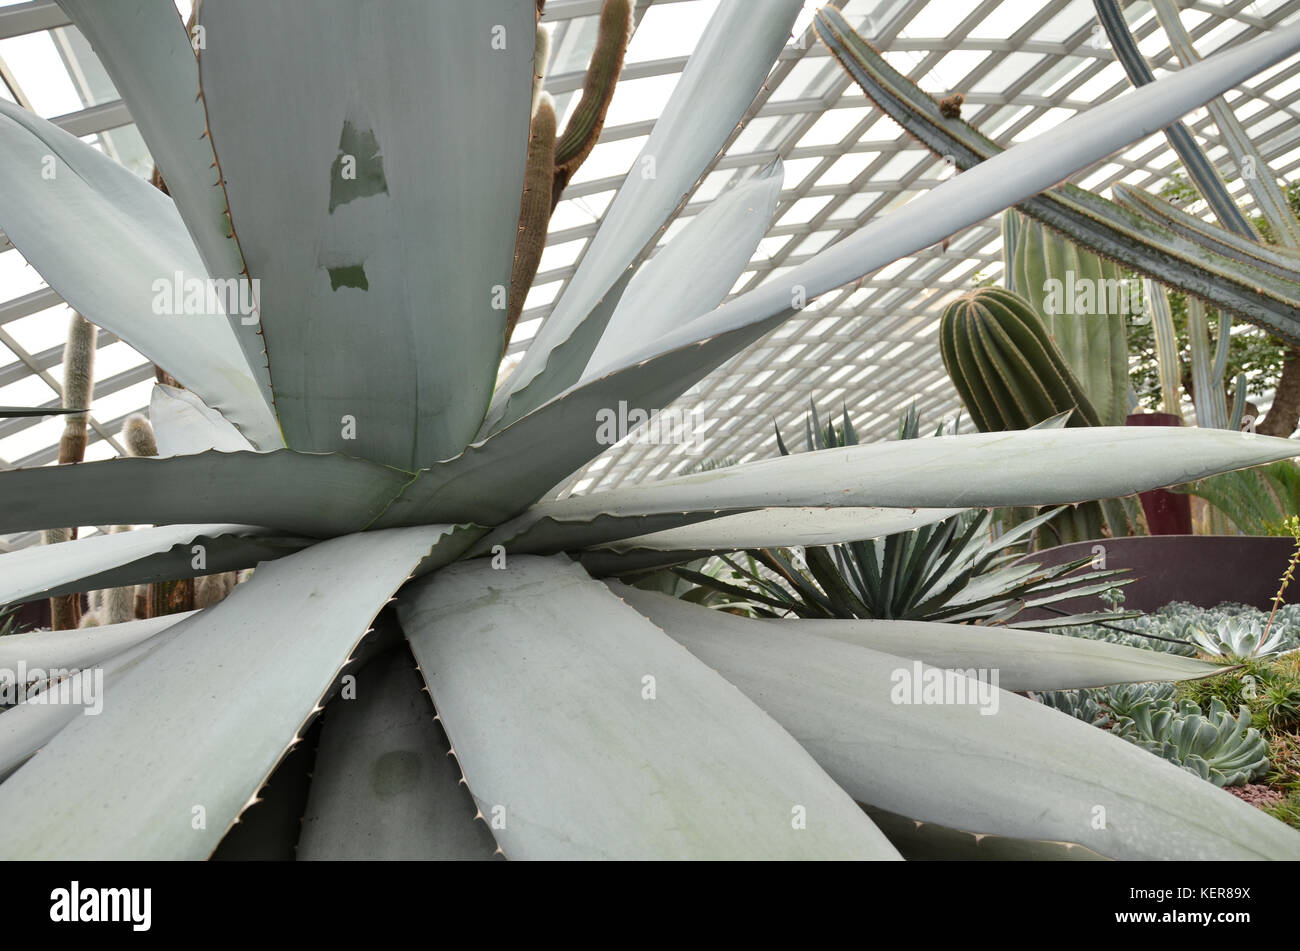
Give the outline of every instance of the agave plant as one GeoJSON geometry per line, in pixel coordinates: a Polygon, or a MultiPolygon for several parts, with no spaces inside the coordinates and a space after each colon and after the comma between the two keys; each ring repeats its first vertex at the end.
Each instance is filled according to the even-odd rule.
{"type": "Polygon", "coordinates": [[[53,288],[90,321],[129,342],[187,388],[154,405],[160,455],[0,473],[0,532],[113,523],[156,526],[0,555],[0,603],[258,566],[225,600],[193,614],[0,639],[0,666],[85,668],[58,685],[70,691],[103,674],[102,713],[31,699],[0,715],[0,856],[207,857],[252,821],[263,786],[325,709],[301,837],[288,819],[302,857],[364,856],[524,857],[899,856],[859,803],[962,832],[1081,844],[1106,857],[1296,857],[1300,835],[1167,763],[1013,692],[1186,678],[1214,669],[1199,660],[1035,632],[913,622],[758,621],[600,582],[584,565],[632,551],[720,550],[859,538],[935,521],[955,508],[1062,504],[1125,494],[1291,456],[1292,443],[1218,431],[1059,430],[985,434],[833,448],[564,499],[547,492],[601,451],[595,414],[614,405],[660,408],[813,299],[1038,193],[1299,50],[1300,28],[1284,28],[1091,111],[938,187],[760,288],[717,306],[735,277],[717,274],[722,247],[739,270],[769,223],[754,211],[780,174],[774,166],[721,196],[706,230],[688,227],[648,263],[643,255],[744,115],[787,40],[801,0],[722,1],[646,144],[570,283],[514,373],[497,388],[530,133],[536,18],[533,0],[330,0],[205,0],[190,36],[168,0],[60,0],[107,67],[162,171],[170,196],[12,103],[0,103],[0,227],[53,288]],[[169,315],[167,289],[228,280],[256,306],[169,315]],[[897,703],[899,671],[978,694],[980,703],[897,703]],[[395,622],[418,663],[389,648],[395,622]],[[997,670],[998,687],[953,671],[997,670]]]}
{"type": "MultiPolygon", "coordinates": [[[[898,619],[1043,627],[1045,622],[1013,621],[1026,609],[1039,608],[1057,615],[1049,624],[1063,626],[1130,617],[1125,611],[1072,615],[1050,606],[1058,601],[1092,595],[1130,583],[1115,580],[1124,570],[1079,571],[1092,561],[1091,556],[1045,568],[1035,563],[1019,564],[1020,550],[1037,529],[1069,508],[1062,506],[1032,517],[1002,533],[992,531],[993,513],[988,510],[962,510],[934,523],[876,538],[792,551],[765,549],[747,551],[742,558],[719,556],[731,573],[676,566],[675,574],[700,586],[687,592],[698,600],[701,591],[723,595],[730,603],[746,605],[759,617],[898,619]]],[[[807,452],[860,444],[847,410],[840,429],[831,421],[822,427],[814,402],[806,419],[807,452]]],[[[913,405],[900,416],[899,439],[919,437],[919,418],[913,405]]],[[[1061,428],[1068,420],[1069,412],[1050,418],[1042,428],[1061,428]]],[[[775,435],[780,454],[790,454],[778,426],[775,435]]],[[[943,437],[944,425],[940,425],[934,436],[943,437]]]]}

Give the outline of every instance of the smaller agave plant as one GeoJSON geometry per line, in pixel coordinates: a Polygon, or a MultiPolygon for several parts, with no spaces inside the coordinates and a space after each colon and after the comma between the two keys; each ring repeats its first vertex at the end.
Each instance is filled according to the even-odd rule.
{"type": "Polygon", "coordinates": [[[1211,656],[1230,658],[1249,658],[1263,656],[1278,652],[1284,645],[1283,630],[1279,627],[1271,627],[1257,618],[1246,616],[1224,617],[1219,626],[1207,628],[1201,625],[1189,625],[1187,631],[1189,638],[1198,649],[1211,656]]]}
{"type": "Polygon", "coordinates": [[[1247,707],[1241,706],[1234,718],[1220,699],[1213,699],[1208,713],[1203,712],[1198,704],[1186,700],[1176,705],[1172,701],[1151,696],[1130,707],[1131,715],[1121,718],[1114,730],[1117,734],[1221,787],[1244,784],[1265,775],[1270,767],[1267,743],[1258,731],[1250,726],[1251,714],[1247,707]]]}

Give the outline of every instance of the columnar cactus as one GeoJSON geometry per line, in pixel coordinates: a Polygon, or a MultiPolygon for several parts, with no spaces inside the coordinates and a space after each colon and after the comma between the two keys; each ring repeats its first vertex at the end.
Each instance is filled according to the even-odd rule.
{"type": "Polygon", "coordinates": [[[977,427],[983,432],[1025,429],[1068,410],[1074,410],[1067,426],[1100,426],[1098,414],[1030,304],[1015,293],[996,287],[978,288],[949,305],[940,321],[940,347],[944,365],[977,427]]]}
{"type": "MultiPolygon", "coordinates": [[[[71,316],[64,350],[62,400],[64,409],[88,410],[93,396],[94,366],[98,329],[75,311],[71,316]]],[[[88,412],[66,415],[64,430],[60,440],[58,462],[62,465],[83,462],[87,443],[88,412]]],[[[56,630],[74,629],[79,626],[82,612],[80,594],[71,594],[50,599],[52,628],[56,630]]],[[[76,539],[76,527],[46,530],[42,534],[43,543],[52,544],[76,539]]]]}
{"type": "Polygon", "coordinates": [[[1144,306],[1120,266],[1078,245],[1039,222],[1010,209],[1004,215],[1018,218],[1017,239],[1008,258],[1008,287],[1026,299],[1041,319],[1048,333],[1095,408],[1103,425],[1123,425],[1129,408],[1127,320],[1144,306]],[[1066,306],[1066,301],[1077,302],[1076,287],[1088,291],[1086,306],[1066,306]]]}
{"type": "MultiPolygon", "coordinates": [[[[194,609],[195,586],[193,578],[175,581],[157,582],[148,585],[145,608],[142,617],[160,617],[170,614],[194,609]]],[[[145,416],[137,414],[129,417],[124,424],[122,436],[129,455],[137,457],[152,457],[158,454],[156,438],[152,426],[145,416]]]]}
{"type": "Polygon", "coordinates": [[[532,117],[524,183],[521,200],[519,223],[512,270],[508,313],[503,346],[507,346],[523,309],[526,297],[535,277],[545,245],[548,225],[553,206],[552,192],[557,120],[551,97],[543,92],[532,117]]]}
{"type": "Polygon", "coordinates": [[[598,37],[592,56],[579,102],[556,145],[552,207],[556,205],[569,181],[596,145],[622,68],[627,46],[632,33],[632,5],[630,0],[605,0],[601,11],[598,37]]]}

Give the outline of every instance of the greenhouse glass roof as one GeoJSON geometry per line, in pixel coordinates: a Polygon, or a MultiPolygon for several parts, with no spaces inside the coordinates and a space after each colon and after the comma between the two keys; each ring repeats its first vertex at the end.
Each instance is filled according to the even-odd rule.
{"type": "MultiPolygon", "coordinates": [[[[957,293],[1001,273],[999,222],[994,218],[824,297],[706,378],[675,406],[695,424],[688,444],[625,443],[612,447],[561,489],[587,491],[689,470],[709,461],[746,460],[776,453],[773,420],[788,434],[801,434],[810,399],[822,410],[847,409],[864,441],[892,434],[899,411],[915,401],[927,426],[956,414],[960,404],[940,361],[936,337],[940,311],[957,293]]],[[[867,101],[807,29],[818,0],[808,3],[785,50],[747,116],[664,235],[666,242],[724,188],[781,158],[785,184],[772,226],[733,292],[771,280],[867,222],[955,174],[867,101]]],[[[830,0],[897,67],[933,95],[963,94],[965,119],[1004,144],[1022,142],[1130,88],[1096,23],[1091,0],[830,0]]],[[[547,249],[501,371],[510,372],[566,286],[717,4],[715,0],[637,0],[635,33],[599,145],[569,186],[551,221],[547,249]]],[[[154,166],[123,102],[87,43],[52,0],[0,1],[0,93],[94,144],[144,178],[154,166]]],[[[0,234],[0,405],[57,406],[68,308],[0,234]]],[[[1265,159],[1288,182],[1300,174],[1300,62],[1293,60],[1261,74],[1226,97],[1265,159]]],[[[88,461],[121,453],[118,435],[126,416],[146,410],[154,378],[152,365],[111,333],[100,332],[88,461]]],[[[1300,0],[1180,1],[1183,22],[1203,56],[1300,17],[1300,0]]],[[[599,0],[549,0],[543,20],[553,28],[547,83],[562,120],[574,103],[594,41],[599,0]]],[[[1117,181],[1156,191],[1178,162],[1159,133],[1075,177],[1078,184],[1104,194],[1117,181]]],[[[0,420],[0,468],[53,463],[63,423],[50,418],[0,420]]],[[[1179,66],[1148,2],[1127,4],[1126,17],[1157,76],[1179,66]]],[[[1232,161],[1206,109],[1185,118],[1211,158],[1230,172],[1232,161]]],[[[1228,175],[1230,189],[1250,208],[1240,177],[1228,175]]]]}

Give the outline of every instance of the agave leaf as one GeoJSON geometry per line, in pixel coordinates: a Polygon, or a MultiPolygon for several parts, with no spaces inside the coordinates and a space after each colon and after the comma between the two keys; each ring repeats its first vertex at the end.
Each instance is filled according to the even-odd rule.
{"type": "Polygon", "coordinates": [[[191,616],[192,611],[167,616],[74,630],[44,631],[17,634],[0,638],[0,669],[15,671],[21,661],[29,671],[35,667],[47,672],[52,669],[75,670],[96,666],[138,645],[191,616]]]}
{"type": "Polygon", "coordinates": [[[575,383],[606,329],[610,309],[598,308],[627,269],[634,266],[651,247],[666,222],[695,185],[755,97],[785,43],[802,4],[801,0],[723,0],[713,15],[632,169],[612,202],[562,297],[531,343],[518,368],[497,395],[481,434],[505,427],[575,383]],[[550,354],[567,339],[575,353],[563,362],[563,370],[551,368],[550,354]]]}
{"type": "Polygon", "coordinates": [[[381,607],[450,528],[431,526],[399,531],[361,534],[335,539],[263,567],[221,603],[170,629],[171,639],[110,685],[100,715],[75,719],[34,758],[0,786],[0,807],[11,819],[0,832],[0,853],[8,857],[202,858],[209,855],[313,715],[315,707],[381,607]],[[205,828],[194,828],[195,806],[203,806],[205,828]],[[192,688],[195,670],[204,671],[204,690],[192,688]],[[241,695],[257,701],[231,703],[241,695]]]}
{"type": "MultiPolygon", "coordinates": [[[[1223,256],[1071,184],[1054,187],[1067,173],[1007,202],[1080,243],[1142,274],[1183,289],[1295,343],[1300,343],[1300,286],[1256,269],[1250,261],[1223,256]]],[[[816,20],[820,35],[867,94],[884,111],[938,155],[948,156],[963,172],[954,182],[1025,148],[1021,145],[1006,151],[962,120],[943,118],[936,102],[886,63],[880,54],[859,38],[835,10],[824,7],[816,20]]],[[[1155,112],[1146,112],[1150,100],[1136,99],[1164,89],[1178,98],[1155,106],[1164,118],[1115,146],[1139,139],[1236,84],[1265,65],[1252,61],[1257,53],[1271,64],[1294,53],[1297,40],[1295,26],[1272,31],[1265,37],[1221,53],[1074,118],[1027,144],[1054,142],[1055,148],[1067,154],[1091,139],[1090,122],[1109,106],[1129,121],[1155,112]],[[1193,84],[1181,84],[1195,69],[1207,69],[1193,84]],[[1232,72],[1237,79],[1222,82],[1232,72]]],[[[1027,166],[1012,164],[1003,179],[1016,180],[1027,166]]],[[[922,198],[940,194],[938,187],[922,198]]],[[[1113,132],[1126,122],[1120,117],[1113,132]]]]}
{"type": "Polygon", "coordinates": [[[504,571],[493,571],[484,561],[462,562],[404,591],[397,609],[480,812],[494,821],[494,833],[507,858],[894,857],[894,851],[848,796],[825,777],[799,745],[741,694],[567,559],[515,556],[504,571]],[[803,810],[809,818],[805,829],[793,821],[803,810]]]}
{"type": "Polygon", "coordinates": [[[636,272],[623,295],[589,361],[584,378],[599,375],[590,371],[619,365],[619,355],[654,341],[663,333],[714,309],[727,295],[748,264],[770,224],[783,183],[783,164],[778,160],[712,201],[704,211],[692,218],[672,241],[636,272]]]}
{"type": "Polygon", "coordinates": [[[975,834],[930,823],[925,823],[869,806],[864,806],[865,811],[890,839],[908,861],[1104,861],[1105,857],[1074,843],[1015,838],[975,834]]]}
{"type": "Polygon", "coordinates": [[[245,437],[222,416],[205,404],[192,392],[157,383],[151,394],[149,417],[154,431],[159,457],[197,454],[210,450],[229,452],[252,450],[252,446],[245,437]]]}
{"type": "Polygon", "coordinates": [[[837,541],[854,540],[902,531],[945,518],[959,510],[856,508],[768,508],[728,515],[716,513],[666,513],[645,517],[623,517],[610,512],[574,520],[559,520],[527,513],[501,526],[476,546],[476,553],[488,552],[493,544],[503,544],[512,552],[543,553],[600,547],[622,552],[633,549],[734,551],[745,548],[830,544],[837,541]]]}
{"type": "MultiPolygon", "coordinates": [[[[1126,495],[1156,487],[1193,481],[1206,474],[1276,461],[1298,452],[1291,440],[1213,430],[1168,428],[1090,427],[1080,429],[1011,431],[849,446],[766,459],[722,469],[536,504],[530,511],[529,519],[579,520],[616,512],[625,517],[673,512],[721,512],[768,507],[860,507],[864,506],[991,507],[1010,505],[1052,505],[1126,495]]],[[[414,502],[409,490],[383,517],[408,517],[402,506],[414,502]]],[[[426,514],[448,511],[451,500],[428,497],[426,514]]],[[[493,521],[485,505],[455,518],[493,521]]],[[[456,512],[473,503],[456,501],[456,512]]]]}
{"type": "Polygon", "coordinates": [[[796,638],[781,633],[779,621],[764,623],[706,610],[662,595],[622,588],[618,593],[666,630],[668,634],[733,683],[786,727],[855,799],[889,811],[977,833],[1077,843],[1114,859],[1294,859],[1300,856],[1300,833],[1173,765],[1088,724],[1013,693],[994,689],[987,703],[902,703],[913,696],[901,678],[932,669],[910,659],[810,634],[796,638]]]}
{"type": "MultiPolygon", "coordinates": [[[[0,604],[24,601],[71,585],[73,591],[96,590],[144,580],[139,574],[139,563],[176,547],[181,547],[183,562],[191,562],[190,546],[198,545],[206,558],[206,548],[211,541],[226,536],[253,536],[266,534],[268,530],[246,525],[208,524],[204,525],[176,525],[80,538],[54,545],[39,545],[0,555],[0,604]],[[122,577],[109,581],[106,576],[114,569],[123,569],[122,577]]],[[[219,567],[206,568],[168,577],[191,576],[225,569],[219,567]]]]}
{"type": "MultiPolygon", "coordinates": [[[[86,715],[85,711],[103,703],[108,689],[123,675],[175,636],[183,617],[176,615],[148,622],[176,621],[157,630],[153,635],[103,661],[102,674],[99,669],[84,669],[66,679],[66,698],[82,703],[49,703],[50,695],[32,697],[8,710],[0,718],[0,780],[4,780],[70,723],[86,715]]],[[[112,630],[125,624],[92,629],[97,632],[112,630]]],[[[108,643],[113,646],[117,636],[110,634],[108,643]]]]}
{"type": "Polygon", "coordinates": [[[1163,652],[1023,629],[899,620],[856,620],[828,619],[764,621],[760,623],[778,625],[774,630],[793,640],[814,635],[916,660],[945,669],[997,669],[1000,673],[999,687],[1008,691],[1075,689],[1115,684],[1196,679],[1223,673],[1221,666],[1163,652]]]}
{"type": "Polygon", "coordinates": [[[156,314],[154,303],[169,304],[194,281],[206,281],[209,276],[171,199],[101,152],[15,104],[0,99],[0,174],[9,185],[0,193],[0,226],[22,254],[67,303],[93,323],[109,330],[174,376],[237,426],[258,448],[269,449],[282,445],[274,417],[236,339],[231,320],[221,313],[156,314]]]}
{"type": "Polygon", "coordinates": [[[325,12],[317,0],[232,0],[203,5],[198,21],[208,32],[199,70],[214,147],[220,160],[232,219],[251,276],[261,281],[261,321],[285,442],[304,451],[342,451],[409,469],[454,455],[473,438],[489,402],[500,358],[528,136],[536,10],[516,0],[331,3],[325,12]],[[291,176],[266,173],[278,167],[298,169],[291,176]]]}
{"type": "MultiPolygon", "coordinates": [[[[130,111],[131,117],[163,175],[165,184],[210,274],[224,278],[241,278],[245,266],[232,230],[207,127],[206,107],[199,95],[198,65],[192,42],[172,0],[132,0],[110,4],[88,0],[59,0],[60,5],[88,40],[130,111]]],[[[255,313],[229,322],[266,402],[272,404],[271,384],[255,313]]]]}
{"type": "Polygon", "coordinates": [[[818,508],[797,507],[763,509],[720,517],[707,522],[622,539],[602,546],[617,551],[634,549],[731,551],[744,549],[800,546],[813,547],[880,537],[934,523],[959,513],[960,509],[920,509],[860,507],[818,508]]]}
{"type": "Polygon", "coordinates": [[[357,674],[353,698],[338,697],[326,709],[297,850],[297,860],[460,860],[492,858],[497,846],[484,822],[476,820],[475,803],[460,784],[461,772],[450,751],[409,651],[401,647],[375,659],[357,674]]]}
{"type": "Polygon", "coordinates": [[[407,473],[341,454],[306,454],[284,449],[269,453],[235,453],[213,452],[162,459],[145,457],[116,459],[66,466],[0,471],[0,532],[16,532],[69,525],[146,524],[187,524],[199,519],[217,521],[238,518],[317,538],[362,530],[381,514],[411,476],[407,473]]]}

